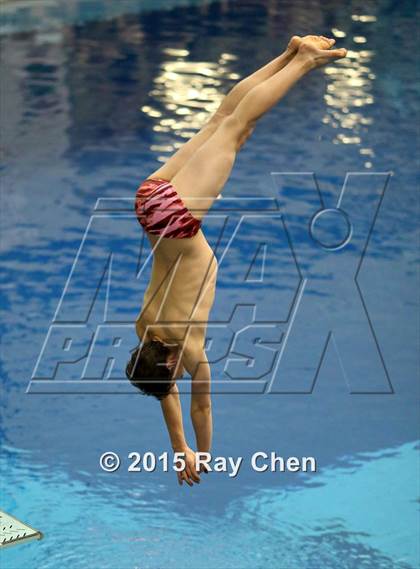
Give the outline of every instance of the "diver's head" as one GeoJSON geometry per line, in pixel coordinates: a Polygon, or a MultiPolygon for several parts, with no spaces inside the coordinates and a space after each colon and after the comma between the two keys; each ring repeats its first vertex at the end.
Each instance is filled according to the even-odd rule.
{"type": "Polygon", "coordinates": [[[176,361],[173,356],[173,351],[170,346],[161,341],[156,338],[145,342],[140,346],[134,350],[126,367],[126,374],[131,383],[143,393],[147,395],[152,395],[161,400],[168,395],[175,382],[176,378],[175,373],[176,361]]]}

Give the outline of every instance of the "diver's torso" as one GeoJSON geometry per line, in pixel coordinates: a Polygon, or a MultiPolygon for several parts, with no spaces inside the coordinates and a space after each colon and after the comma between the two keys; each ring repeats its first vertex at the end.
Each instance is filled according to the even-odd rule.
{"type": "Polygon", "coordinates": [[[200,327],[202,336],[204,336],[209,313],[214,300],[217,274],[217,261],[212,250],[200,229],[194,237],[182,239],[160,239],[156,235],[147,234],[152,246],[154,256],[151,279],[145,294],[141,313],[138,320],[143,326],[152,325],[152,331],[162,338],[182,344],[186,333],[191,324],[203,323],[200,327]]]}

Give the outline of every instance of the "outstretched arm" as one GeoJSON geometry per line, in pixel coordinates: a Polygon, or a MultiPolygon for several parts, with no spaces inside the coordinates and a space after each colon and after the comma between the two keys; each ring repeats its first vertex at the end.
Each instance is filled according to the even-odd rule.
{"type": "Polygon", "coordinates": [[[179,482],[182,486],[183,481],[192,486],[193,482],[199,482],[200,479],[195,467],[195,453],[189,448],[185,439],[182,416],[182,411],[178,388],[175,384],[169,393],[161,402],[161,406],[171,442],[172,447],[175,453],[184,453],[185,467],[183,471],[177,473],[179,482]]]}
{"type": "Polygon", "coordinates": [[[205,351],[201,348],[185,354],[185,368],[191,375],[192,380],[191,403],[190,413],[193,426],[195,432],[197,449],[200,452],[209,452],[211,447],[212,439],[212,421],[211,398],[211,373],[210,368],[205,351]]]}
{"type": "Polygon", "coordinates": [[[178,389],[176,385],[174,385],[169,394],[165,398],[161,400],[161,406],[163,414],[168,431],[172,447],[175,452],[183,452],[187,445],[185,438],[183,424],[181,403],[180,401],[178,389]]]}

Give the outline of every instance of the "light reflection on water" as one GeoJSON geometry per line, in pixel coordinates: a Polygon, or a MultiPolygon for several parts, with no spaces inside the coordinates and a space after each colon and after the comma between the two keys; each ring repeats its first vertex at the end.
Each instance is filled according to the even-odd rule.
{"type": "MultiPolygon", "coordinates": [[[[345,31],[333,27],[332,32],[337,39],[347,38],[348,53],[346,58],[337,62],[334,66],[325,66],[324,71],[328,79],[328,83],[325,96],[326,112],[323,121],[339,131],[333,140],[334,144],[353,144],[358,146],[360,154],[368,158],[374,157],[374,151],[363,143],[363,134],[367,126],[373,125],[373,119],[365,113],[363,107],[374,104],[374,98],[372,94],[372,88],[375,77],[369,64],[376,53],[372,50],[358,48],[358,44],[365,44],[368,40],[363,36],[348,37],[345,31]],[[353,49],[352,43],[356,44],[353,49]]],[[[375,16],[352,16],[353,21],[369,23],[376,21],[375,16]]],[[[364,168],[371,168],[373,163],[368,159],[364,164],[364,168]]]]}
{"type": "Polygon", "coordinates": [[[174,140],[173,136],[183,139],[188,139],[195,134],[218,108],[224,96],[226,87],[226,80],[237,80],[241,77],[229,69],[230,62],[238,59],[234,54],[222,53],[218,62],[202,61],[188,61],[189,51],[185,49],[164,48],[162,53],[173,58],[162,63],[160,72],[154,79],[154,88],[148,93],[153,103],[149,105],[145,105],[140,109],[151,118],[158,119],[152,130],[158,133],[171,133],[170,143],[155,143],[150,147],[153,152],[164,152],[164,155],[158,155],[157,159],[162,162],[166,161],[170,154],[182,145],[184,141],[174,140]]]}

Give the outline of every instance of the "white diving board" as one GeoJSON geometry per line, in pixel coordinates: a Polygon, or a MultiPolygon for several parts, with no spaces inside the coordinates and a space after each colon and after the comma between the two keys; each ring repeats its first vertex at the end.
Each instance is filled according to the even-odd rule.
{"type": "Polygon", "coordinates": [[[10,515],[0,510],[0,548],[2,548],[19,543],[25,543],[35,539],[39,540],[43,538],[43,533],[33,528],[10,515]]]}

